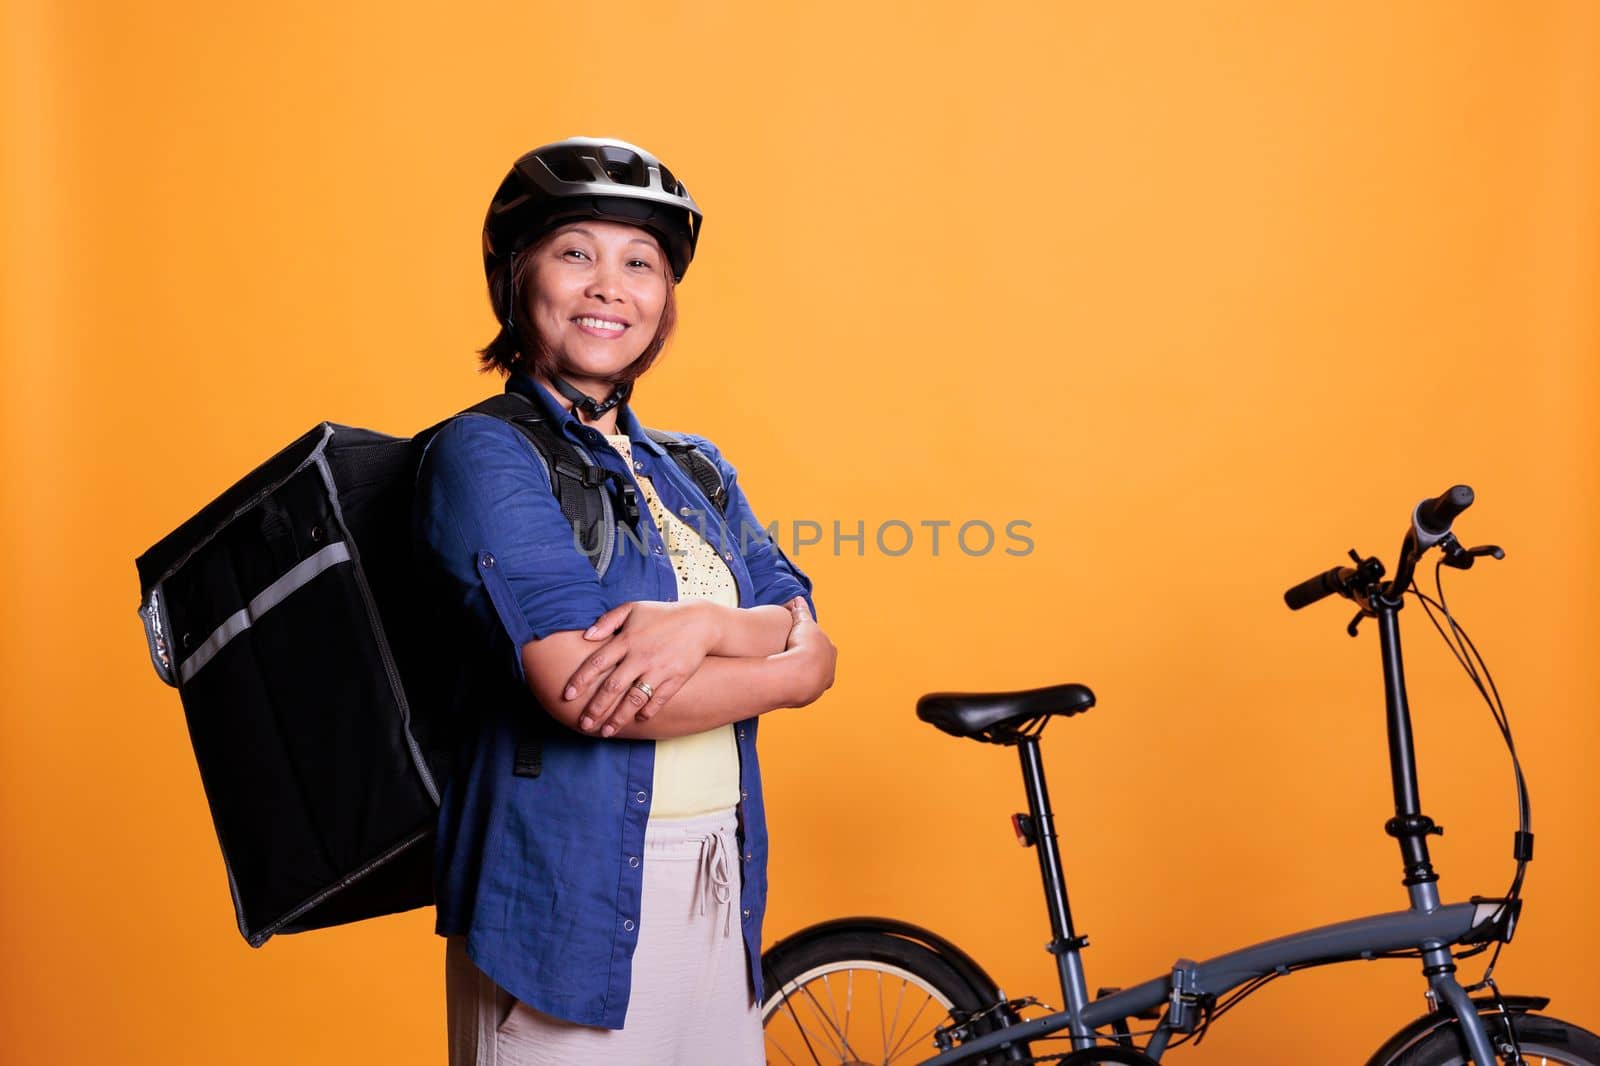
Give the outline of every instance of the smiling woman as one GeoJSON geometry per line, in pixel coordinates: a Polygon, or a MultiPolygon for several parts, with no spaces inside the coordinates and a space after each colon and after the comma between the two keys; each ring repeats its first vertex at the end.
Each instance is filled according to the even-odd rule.
{"type": "Polygon", "coordinates": [[[491,291],[499,290],[507,275],[519,301],[539,327],[525,359],[521,353],[512,314],[495,339],[480,353],[485,368],[511,373],[526,366],[547,379],[555,372],[559,359],[552,343],[559,343],[566,322],[578,322],[578,316],[560,320],[561,305],[589,316],[580,328],[592,336],[614,338],[628,332],[630,362],[612,375],[613,380],[631,382],[647,371],[661,354],[676,324],[675,277],[665,269],[666,257],[656,237],[635,227],[599,219],[560,227],[517,256],[498,280],[491,277],[491,291]],[[619,275],[605,280],[623,286],[587,300],[585,289],[597,272],[616,269],[619,275]],[[608,309],[631,297],[639,300],[631,321],[608,309]],[[639,351],[639,338],[648,340],[639,351]]]}
{"type": "Polygon", "coordinates": [[[444,619],[436,654],[471,665],[455,704],[465,736],[441,802],[436,852],[437,932],[445,937],[448,1020],[452,1066],[620,1062],[759,1064],[762,1060],[760,951],[768,850],[755,741],[759,714],[813,702],[833,681],[835,649],[815,621],[810,581],[770,539],[731,533],[761,529],[731,467],[705,438],[644,429],[627,404],[637,380],[659,357],[675,325],[674,289],[693,257],[702,215],[687,191],[652,155],[624,142],[573,138],[522,156],[496,193],[484,229],[485,270],[501,330],[480,355],[527,404],[527,421],[582,461],[584,486],[606,491],[615,549],[588,555],[575,543],[568,475],[506,420],[471,413],[450,421],[428,444],[419,468],[413,522],[428,595],[444,619]],[[715,509],[726,519],[715,528],[681,519],[715,509]]]}
{"type": "Polygon", "coordinates": [[[519,262],[532,325],[539,340],[531,359],[535,374],[551,378],[565,357],[566,380],[582,389],[587,384],[604,393],[612,382],[632,382],[646,371],[664,346],[676,318],[667,314],[675,286],[664,269],[665,257],[655,238],[635,227],[600,220],[561,227],[524,253],[519,262]]]}

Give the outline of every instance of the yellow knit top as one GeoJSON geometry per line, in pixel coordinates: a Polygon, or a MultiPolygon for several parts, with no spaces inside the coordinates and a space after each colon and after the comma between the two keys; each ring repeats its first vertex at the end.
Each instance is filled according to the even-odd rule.
{"type": "MultiPolygon", "coordinates": [[[[695,734],[656,741],[651,818],[684,818],[726,809],[739,802],[739,756],[732,724],[695,734]]],[[[649,477],[635,474],[648,509],[673,564],[679,600],[705,599],[728,606],[738,607],[738,588],[726,563],[695,529],[673,514],[663,505],[649,477]]],[[[624,433],[605,438],[632,467],[631,441],[624,433]]],[[[671,702],[660,714],[672,715],[671,702]]]]}

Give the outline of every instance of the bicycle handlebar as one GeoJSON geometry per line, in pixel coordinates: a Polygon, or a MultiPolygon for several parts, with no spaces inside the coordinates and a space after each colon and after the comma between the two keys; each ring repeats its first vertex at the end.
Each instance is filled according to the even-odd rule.
{"type": "Polygon", "coordinates": [[[1475,497],[1472,489],[1465,485],[1457,485],[1437,497],[1420,503],[1416,511],[1416,522],[1423,532],[1435,536],[1442,536],[1449,531],[1454,518],[1471,506],[1475,497]]]}
{"type": "Polygon", "coordinates": [[[1375,559],[1362,562],[1360,570],[1347,567],[1335,567],[1304,581],[1284,592],[1284,599],[1290,610],[1298,610],[1333,594],[1360,599],[1363,588],[1396,598],[1410,585],[1414,568],[1428,549],[1443,543],[1448,550],[1455,543],[1450,535],[1452,522],[1474,502],[1474,491],[1467,485],[1457,485],[1436,497],[1424,500],[1415,507],[1411,526],[1406,533],[1393,580],[1381,586],[1376,582],[1383,574],[1383,568],[1375,559]]]}
{"type": "Polygon", "coordinates": [[[1410,585],[1415,567],[1427,550],[1444,542],[1452,543],[1451,526],[1454,519],[1471,506],[1475,497],[1472,489],[1465,485],[1457,485],[1434,498],[1422,501],[1414,511],[1412,528],[1407,531],[1393,580],[1384,586],[1384,595],[1398,599],[1410,585]]]}
{"type": "Polygon", "coordinates": [[[1334,567],[1295,586],[1284,593],[1284,599],[1290,610],[1298,610],[1322,599],[1329,595],[1343,591],[1346,579],[1355,572],[1349,567],[1334,567]]]}

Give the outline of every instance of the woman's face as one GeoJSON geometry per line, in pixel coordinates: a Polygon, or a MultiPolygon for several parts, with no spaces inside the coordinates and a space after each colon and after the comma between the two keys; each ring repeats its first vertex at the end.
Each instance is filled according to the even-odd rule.
{"type": "Polygon", "coordinates": [[[529,315],[545,347],[554,355],[559,372],[569,380],[605,383],[637,359],[656,336],[668,290],[667,260],[654,237],[641,228],[606,221],[586,220],[561,227],[534,247],[529,315]]]}

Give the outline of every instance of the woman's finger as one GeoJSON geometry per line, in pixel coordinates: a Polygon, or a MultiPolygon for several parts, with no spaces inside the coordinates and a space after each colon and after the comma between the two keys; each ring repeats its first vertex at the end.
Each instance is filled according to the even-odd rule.
{"type": "MultiPolygon", "coordinates": [[[[591,733],[595,730],[598,723],[591,708],[586,705],[579,713],[577,724],[580,730],[587,733],[591,733]]],[[[607,678],[602,676],[599,680],[602,689],[607,678]]]]}
{"type": "Polygon", "coordinates": [[[628,650],[626,638],[619,637],[589,655],[571,676],[563,692],[563,700],[570,701],[577,699],[585,693],[601,678],[621,660],[628,650]]]}
{"type": "Polygon", "coordinates": [[[648,672],[651,668],[629,665],[626,660],[613,675],[632,678],[622,692],[610,714],[600,725],[599,732],[602,737],[611,737],[625,724],[643,710],[653,698],[657,685],[665,685],[670,678],[661,676],[665,668],[656,668],[657,681],[651,683],[651,692],[647,693],[637,684],[643,677],[641,670],[648,672]]]}
{"type": "Polygon", "coordinates": [[[619,706],[634,684],[642,675],[645,668],[638,652],[631,652],[623,657],[597,687],[583,714],[592,720],[594,730],[600,731],[616,713],[619,706]]]}
{"type": "Polygon", "coordinates": [[[662,710],[665,705],[682,686],[688,680],[672,677],[654,687],[654,693],[650,700],[635,714],[635,721],[639,723],[647,722],[662,710]]]}
{"type": "Polygon", "coordinates": [[[633,609],[634,603],[630,601],[619,605],[602,614],[584,633],[585,640],[603,640],[615,634],[622,626],[633,609]]]}
{"type": "Polygon", "coordinates": [[[615,706],[634,676],[623,677],[623,663],[618,663],[606,676],[602,678],[580,714],[579,722],[580,728],[586,731],[595,731],[606,722],[615,706]]]}

